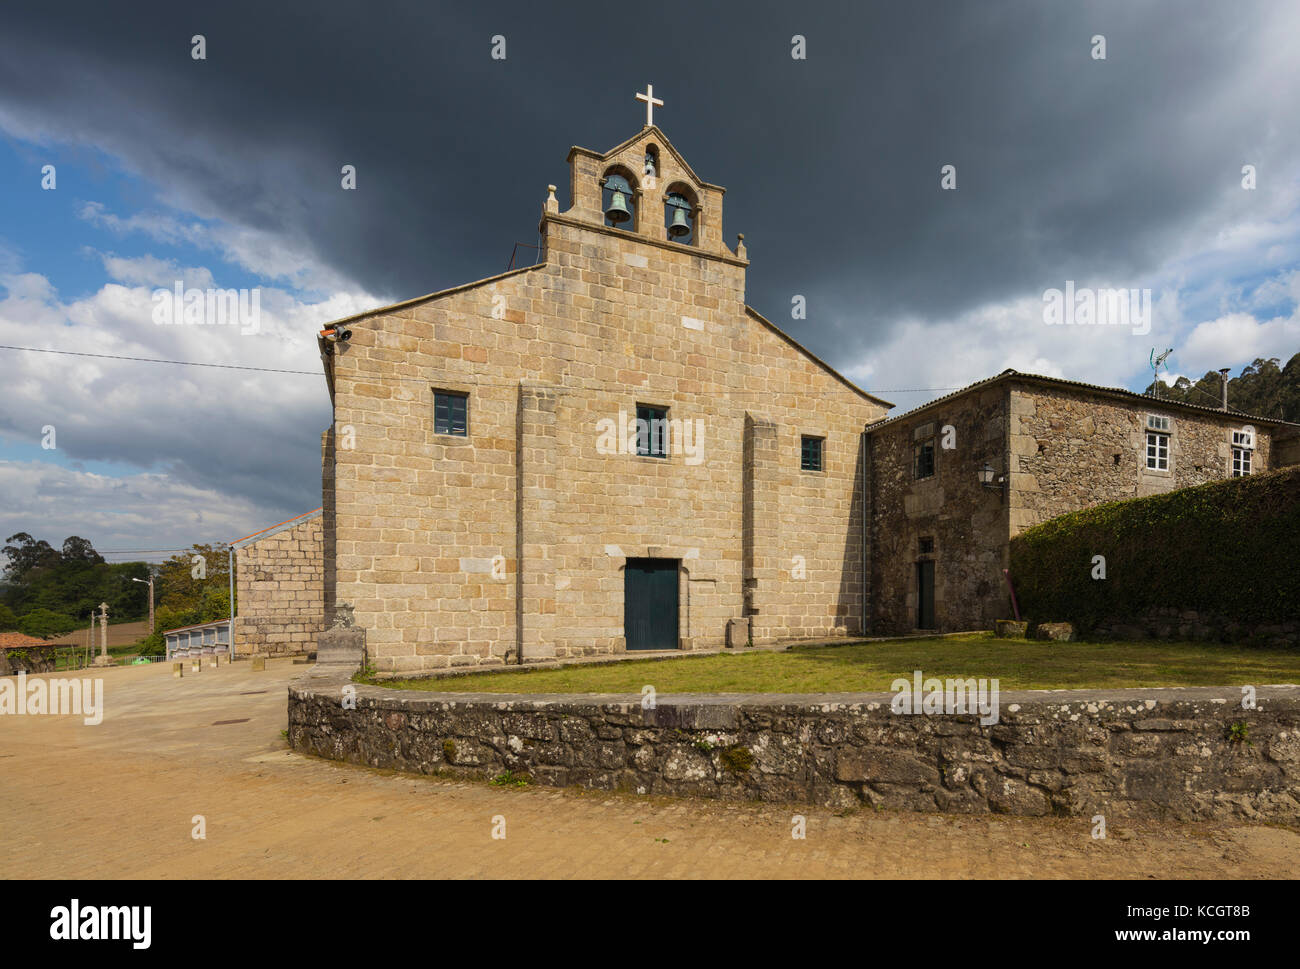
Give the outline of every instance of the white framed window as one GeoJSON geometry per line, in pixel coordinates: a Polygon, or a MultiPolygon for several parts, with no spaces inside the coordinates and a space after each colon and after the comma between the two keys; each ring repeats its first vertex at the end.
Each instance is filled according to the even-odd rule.
{"type": "Polygon", "coordinates": [[[1233,431],[1232,436],[1232,477],[1238,477],[1250,475],[1252,471],[1253,432],[1248,431],[1233,431]]]}
{"type": "Polygon", "coordinates": [[[1156,431],[1168,433],[1171,430],[1170,425],[1170,418],[1166,416],[1148,414],[1147,419],[1147,429],[1150,431],[1156,431]]]}
{"type": "Polygon", "coordinates": [[[1150,470],[1156,470],[1167,471],[1169,467],[1169,438],[1167,434],[1148,432],[1146,436],[1146,467],[1150,470]]]}

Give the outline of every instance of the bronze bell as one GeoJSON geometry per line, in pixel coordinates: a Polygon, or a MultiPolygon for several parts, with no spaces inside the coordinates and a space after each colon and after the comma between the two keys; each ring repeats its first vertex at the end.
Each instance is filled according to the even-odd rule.
{"type": "Polygon", "coordinates": [[[691,231],[691,227],[686,216],[686,210],[680,206],[674,206],[674,210],[672,220],[667,230],[670,237],[676,238],[688,235],[691,231]]]}
{"type": "Polygon", "coordinates": [[[615,189],[609,206],[605,213],[606,217],[613,223],[617,225],[630,220],[631,213],[627,206],[626,197],[622,191],[615,189]]]}

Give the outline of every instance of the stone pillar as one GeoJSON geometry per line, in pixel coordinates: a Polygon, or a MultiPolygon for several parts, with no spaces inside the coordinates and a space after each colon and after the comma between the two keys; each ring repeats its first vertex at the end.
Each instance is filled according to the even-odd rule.
{"type": "Polygon", "coordinates": [[[96,659],[96,665],[104,666],[113,664],[107,652],[107,624],[108,608],[107,603],[101,603],[99,607],[100,639],[100,654],[96,659]]]}
{"type": "Polygon", "coordinates": [[[555,620],[556,612],[554,527],[556,474],[556,412],[559,392],[554,388],[525,384],[520,385],[516,434],[516,651],[513,660],[555,656],[555,620]]]}
{"type": "Polygon", "coordinates": [[[763,611],[776,593],[780,577],[780,550],[776,548],[779,533],[780,493],[774,486],[774,477],[779,471],[779,454],[776,425],[770,421],[746,413],[743,448],[743,572],[745,613],[750,619],[750,631],[754,643],[766,642],[770,637],[769,628],[777,618],[763,611]]]}

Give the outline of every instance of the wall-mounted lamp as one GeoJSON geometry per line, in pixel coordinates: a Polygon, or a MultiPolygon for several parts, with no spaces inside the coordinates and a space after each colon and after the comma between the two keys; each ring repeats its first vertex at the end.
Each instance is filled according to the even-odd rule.
{"type": "Polygon", "coordinates": [[[986,461],[977,473],[981,486],[990,490],[996,490],[1005,495],[1007,484],[1006,475],[999,475],[986,461]]]}

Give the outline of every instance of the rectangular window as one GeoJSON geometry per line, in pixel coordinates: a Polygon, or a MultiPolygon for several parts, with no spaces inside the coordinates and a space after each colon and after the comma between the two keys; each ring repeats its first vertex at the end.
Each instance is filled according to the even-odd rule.
{"type": "Polygon", "coordinates": [[[435,392],[434,412],[435,420],[435,433],[459,436],[467,436],[467,395],[442,392],[435,392]]]}
{"type": "Polygon", "coordinates": [[[1148,415],[1147,422],[1147,430],[1167,432],[1170,430],[1170,419],[1166,416],[1148,415]]]}
{"type": "Polygon", "coordinates": [[[1246,448],[1233,447],[1233,476],[1236,477],[1246,476],[1251,474],[1251,450],[1246,448]]]}
{"type": "Polygon", "coordinates": [[[1168,470],[1168,435],[1156,433],[1148,433],[1146,437],[1147,442],[1146,467],[1152,470],[1168,470]]]}
{"type": "Polygon", "coordinates": [[[934,438],[915,444],[914,457],[914,477],[918,480],[932,477],[935,473],[935,447],[934,438]]]}
{"type": "Polygon", "coordinates": [[[668,428],[667,409],[644,405],[637,405],[637,455],[661,458],[668,458],[668,428]]]}
{"type": "Polygon", "coordinates": [[[928,554],[933,554],[934,550],[934,541],[933,537],[920,537],[918,540],[918,553],[923,555],[928,554]]]}
{"type": "Polygon", "coordinates": [[[801,439],[801,471],[823,471],[823,450],[824,438],[803,435],[801,439]]]}
{"type": "Polygon", "coordinates": [[[1232,453],[1233,457],[1232,474],[1235,478],[1252,474],[1252,462],[1253,434],[1248,431],[1233,431],[1232,436],[1232,453]]]}

